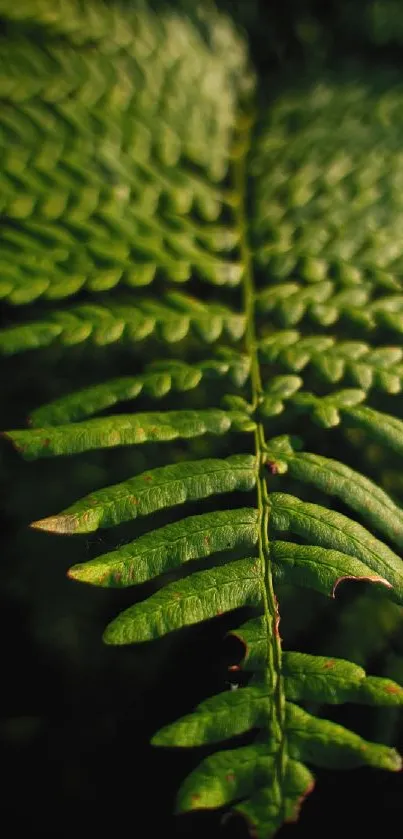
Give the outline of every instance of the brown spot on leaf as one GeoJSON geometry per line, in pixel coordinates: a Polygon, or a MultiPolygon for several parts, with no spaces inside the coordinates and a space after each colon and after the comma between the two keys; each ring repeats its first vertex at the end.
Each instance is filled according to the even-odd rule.
{"type": "Polygon", "coordinates": [[[150,475],[144,475],[143,477],[143,481],[144,480],[148,482],[151,482],[153,479],[154,478],[150,475]]]}
{"type": "Polygon", "coordinates": [[[209,536],[205,536],[203,541],[206,546],[210,545],[211,541],[210,537],[209,536]]]}
{"type": "Polygon", "coordinates": [[[133,495],[130,499],[131,503],[135,504],[136,506],[139,503],[137,498],[134,496],[133,495]]]}
{"type": "Polygon", "coordinates": [[[195,793],[191,795],[191,799],[192,801],[196,801],[200,800],[200,794],[196,793],[195,793]]]}
{"type": "Polygon", "coordinates": [[[334,668],[335,664],[335,661],[331,659],[328,659],[323,665],[324,669],[330,669],[334,668]]]}
{"type": "Polygon", "coordinates": [[[403,690],[399,685],[391,683],[393,684],[388,684],[385,688],[385,692],[391,694],[398,695],[402,693],[403,693],[403,690]]]}
{"type": "Polygon", "coordinates": [[[228,783],[235,781],[235,774],[231,772],[225,776],[227,782],[230,782],[228,783]]]}
{"type": "Polygon", "coordinates": [[[279,471],[278,469],[278,465],[276,462],[272,461],[268,461],[267,460],[266,465],[269,471],[272,475],[277,475],[279,471]]]}
{"type": "Polygon", "coordinates": [[[281,641],[282,640],[279,631],[280,617],[277,598],[274,594],[275,608],[275,616],[274,631],[275,637],[281,641]]]}
{"type": "Polygon", "coordinates": [[[41,445],[45,448],[49,447],[50,443],[51,442],[49,438],[44,438],[46,439],[41,440],[41,445]]]}

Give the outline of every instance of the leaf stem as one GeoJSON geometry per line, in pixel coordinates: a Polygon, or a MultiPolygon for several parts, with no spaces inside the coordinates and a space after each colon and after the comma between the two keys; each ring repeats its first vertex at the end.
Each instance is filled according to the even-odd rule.
{"type": "MultiPolygon", "coordinates": [[[[265,473],[265,454],[266,444],[263,423],[258,423],[254,434],[257,469],[257,500],[259,516],[259,539],[258,544],[262,573],[264,612],[267,629],[267,668],[266,679],[269,692],[273,697],[270,709],[269,732],[278,744],[277,776],[275,781],[281,801],[286,764],[285,727],[285,697],[281,672],[281,640],[278,629],[279,621],[278,606],[273,584],[268,533],[270,505],[265,473]]],[[[242,115],[237,126],[239,146],[243,153],[237,155],[233,168],[234,185],[239,202],[235,209],[236,220],[240,235],[239,244],[242,263],[244,267],[243,288],[243,303],[246,320],[246,329],[245,338],[246,350],[251,360],[251,385],[253,410],[257,411],[263,395],[255,322],[256,318],[255,306],[256,294],[253,274],[252,257],[248,239],[247,208],[247,183],[246,162],[250,144],[251,131],[253,120],[246,115],[242,115]]]]}

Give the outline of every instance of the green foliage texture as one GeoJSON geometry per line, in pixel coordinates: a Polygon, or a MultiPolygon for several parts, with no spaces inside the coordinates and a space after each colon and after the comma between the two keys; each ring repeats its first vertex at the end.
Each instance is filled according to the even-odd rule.
{"type": "MultiPolygon", "coordinates": [[[[360,580],[380,587],[379,609],[390,599],[393,616],[403,603],[403,514],[394,480],[352,468],[348,452],[371,444],[399,459],[403,454],[403,427],[398,401],[403,387],[402,82],[390,69],[326,69],[316,45],[321,26],[302,10],[297,29],[305,49],[311,47],[321,69],[281,84],[275,71],[262,79],[252,66],[245,33],[211,3],[147,5],[71,0],[0,0],[0,82],[1,210],[0,295],[9,307],[8,323],[0,332],[0,352],[6,356],[55,346],[68,355],[77,344],[86,352],[118,343],[133,360],[134,374],[96,381],[32,409],[29,427],[3,432],[25,460],[58,457],[63,480],[63,458],[101,449],[180,442],[180,457],[167,445],[151,467],[93,492],[33,523],[34,528],[59,534],[87,534],[169,510],[165,523],[140,528],[135,539],[69,569],[69,577],[92,586],[122,588],[158,580],[151,594],[117,615],[105,629],[104,642],[113,645],[141,644],[232,611],[234,633],[242,645],[246,683],[205,700],[194,711],[157,731],[152,742],[160,747],[210,746],[210,753],[186,779],[178,795],[178,811],[220,807],[239,813],[259,839],[271,838],[285,821],[294,821],[314,782],[311,768],[372,766],[397,772],[402,759],[391,746],[369,741],[321,714],[321,706],[348,702],[390,706],[403,705],[403,688],[389,678],[365,674],[359,654],[317,655],[282,648],[279,626],[283,593],[295,588],[301,601],[312,590],[334,599],[341,581],[360,580]]],[[[390,3],[369,3],[365,20],[369,36],[382,43],[400,37],[389,21],[403,18],[390,3]]],[[[341,15],[334,20],[339,29],[352,23],[341,15]]]]}

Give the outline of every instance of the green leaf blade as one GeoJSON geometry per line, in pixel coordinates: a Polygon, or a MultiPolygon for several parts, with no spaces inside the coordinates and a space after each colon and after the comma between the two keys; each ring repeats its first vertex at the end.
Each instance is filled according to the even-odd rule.
{"type": "MultiPolygon", "coordinates": [[[[288,759],[282,783],[281,796],[273,784],[254,793],[248,801],[241,802],[233,808],[234,812],[240,813],[246,820],[251,833],[259,839],[271,839],[276,833],[284,821],[293,823],[298,820],[301,807],[305,799],[313,790],[315,783],[312,774],[302,763],[294,760],[288,759]]],[[[273,775],[276,767],[273,764],[273,775]]]]}
{"type": "Polygon", "coordinates": [[[387,494],[372,481],[339,461],[310,453],[301,452],[285,458],[290,476],[294,478],[311,484],[327,494],[336,496],[358,513],[373,526],[400,547],[403,547],[403,510],[397,506],[387,494]]]}
{"type": "Polygon", "coordinates": [[[248,359],[239,353],[228,351],[227,355],[220,359],[201,362],[196,365],[189,365],[183,362],[155,362],[146,369],[145,373],[137,376],[116,378],[95,386],[89,387],[63,397],[37,409],[31,414],[30,421],[35,428],[50,425],[58,425],[81,420],[124,401],[133,400],[143,392],[155,399],[162,398],[172,391],[185,392],[196,388],[203,379],[227,377],[237,382],[238,386],[244,384],[247,378],[249,369],[248,359]]]}
{"type": "Polygon", "coordinates": [[[237,629],[230,632],[229,636],[235,638],[241,642],[244,648],[244,654],[242,660],[242,669],[248,672],[254,672],[264,671],[267,666],[268,649],[267,628],[264,617],[257,617],[248,621],[237,629]]]}
{"type": "Polygon", "coordinates": [[[395,750],[385,746],[366,741],[358,735],[333,722],[312,716],[302,709],[289,703],[287,707],[287,729],[289,740],[290,755],[295,759],[321,766],[336,768],[352,768],[366,765],[390,771],[400,771],[402,767],[402,760],[395,750]]]}
{"type": "Polygon", "coordinates": [[[43,429],[19,430],[4,432],[4,436],[11,441],[16,449],[27,459],[75,454],[97,449],[128,445],[135,445],[150,442],[163,442],[178,439],[190,439],[208,434],[223,435],[232,428],[237,429],[245,422],[252,431],[255,425],[247,416],[218,409],[205,409],[131,414],[92,419],[83,422],[57,426],[49,426],[43,429]]]}
{"type": "Polygon", "coordinates": [[[206,498],[213,495],[236,491],[250,491],[256,485],[256,458],[252,455],[233,455],[226,459],[209,459],[197,461],[188,461],[150,470],[126,481],[90,494],[57,515],[33,523],[33,527],[57,533],[89,533],[101,528],[114,526],[126,521],[151,514],[159,510],[206,498]]]}
{"type": "Polygon", "coordinates": [[[69,576],[80,581],[100,586],[117,588],[142,583],[192,560],[209,556],[214,553],[239,548],[250,549],[256,544],[258,537],[258,514],[256,510],[244,508],[232,511],[221,511],[187,518],[141,536],[136,540],[115,551],[103,555],[91,561],[74,566],[69,571],[69,576]]]}
{"type": "Polygon", "coordinates": [[[178,812],[184,812],[197,809],[208,809],[220,807],[240,798],[247,798],[260,788],[271,784],[274,767],[274,759],[267,746],[260,746],[254,745],[218,753],[204,760],[187,778],[179,791],[178,800],[178,812]]]}
{"type": "Polygon", "coordinates": [[[398,603],[403,603],[403,563],[399,557],[358,523],[335,511],[297,499],[292,496],[281,493],[272,493],[270,498],[271,502],[271,524],[277,531],[289,530],[314,544],[339,551],[360,560],[378,576],[383,577],[392,588],[391,595],[398,603]]]}
{"type": "Polygon", "coordinates": [[[369,433],[372,439],[376,440],[394,451],[399,455],[403,455],[403,423],[400,419],[376,410],[365,405],[344,411],[345,415],[354,425],[363,429],[369,433]]]}
{"type": "Polygon", "coordinates": [[[363,668],[358,665],[346,660],[293,652],[283,653],[282,670],[285,681],[285,692],[288,699],[294,701],[300,700],[332,704],[337,704],[346,702],[382,706],[397,706],[403,704],[403,688],[391,680],[380,677],[367,676],[363,668]]]}
{"type": "Polygon", "coordinates": [[[104,634],[104,639],[107,644],[127,644],[143,642],[161,637],[167,633],[217,616],[242,606],[259,607],[262,601],[261,582],[261,571],[259,562],[252,558],[232,562],[218,568],[194,573],[192,576],[168,585],[145,601],[130,608],[117,617],[107,628],[104,634]]]}
{"type": "Polygon", "coordinates": [[[360,580],[373,583],[378,583],[389,589],[394,588],[388,579],[376,573],[367,565],[354,557],[331,549],[322,548],[317,545],[300,545],[289,542],[273,541],[271,545],[271,552],[274,565],[273,574],[277,582],[311,588],[330,597],[335,597],[338,585],[345,580],[360,580]]]}
{"type": "Polygon", "coordinates": [[[262,727],[267,721],[270,708],[270,700],[263,687],[246,687],[238,690],[227,691],[203,702],[190,714],[163,728],[154,736],[152,741],[154,745],[163,746],[191,747],[220,742],[248,731],[255,727],[262,727]]]}

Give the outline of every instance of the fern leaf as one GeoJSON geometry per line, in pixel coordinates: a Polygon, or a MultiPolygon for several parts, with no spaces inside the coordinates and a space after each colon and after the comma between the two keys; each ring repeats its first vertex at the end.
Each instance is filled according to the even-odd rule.
{"type": "Polygon", "coordinates": [[[270,698],[263,686],[255,687],[251,686],[241,690],[226,691],[203,702],[190,714],[163,728],[154,736],[152,741],[154,745],[165,746],[191,747],[220,742],[251,730],[256,727],[264,727],[269,709],[270,698]]]}
{"type": "Polygon", "coordinates": [[[359,560],[378,575],[387,580],[393,588],[391,595],[398,602],[402,602],[403,592],[403,570],[400,558],[359,524],[343,515],[315,504],[303,502],[293,496],[280,493],[272,493],[270,497],[271,505],[271,526],[276,530],[290,532],[309,540],[315,545],[319,545],[344,553],[359,560]]]}
{"type": "Polygon", "coordinates": [[[350,409],[346,412],[346,416],[351,423],[369,432],[373,438],[399,454],[403,454],[403,422],[395,417],[373,409],[367,406],[363,406],[359,408],[350,409]]]}
{"type": "Polygon", "coordinates": [[[309,365],[325,381],[331,384],[337,383],[344,378],[349,382],[366,391],[374,388],[393,394],[401,392],[403,373],[402,359],[403,355],[401,348],[396,346],[387,346],[375,348],[361,341],[341,341],[336,337],[312,336],[308,338],[295,331],[286,330],[275,332],[263,340],[260,345],[260,352],[263,360],[275,361],[287,369],[299,372],[309,365]]]}
{"type": "Polygon", "coordinates": [[[272,784],[274,761],[268,747],[261,746],[247,747],[221,752],[206,759],[197,767],[186,780],[179,793],[179,810],[184,811],[203,808],[220,807],[235,800],[244,799],[248,797],[261,787],[272,784]]]}
{"type": "Polygon", "coordinates": [[[230,634],[243,644],[243,649],[242,668],[247,672],[257,673],[265,670],[267,663],[267,632],[264,617],[257,617],[251,619],[236,630],[232,630],[230,634]]]}
{"type": "Polygon", "coordinates": [[[27,459],[74,454],[94,449],[153,442],[169,441],[178,438],[187,439],[201,436],[207,433],[219,435],[227,432],[231,427],[236,430],[253,430],[254,424],[246,414],[215,409],[196,411],[184,411],[157,413],[140,413],[132,415],[121,415],[94,419],[81,423],[74,423],[58,426],[49,426],[44,429],[20,430],[7,432],[6,436],[10,439],[17,450],[27,459]]]}
{"type": "Polygon", "coordinates": [[[336,496],[352,509],[359,513],[367,523],[383,534],[391,541],[401,547],[403,546],[403,515],[402,511],[385,492],[372,481],[339,461],[310,453],[304,452],[295,452],[290,455],[283,451],[280,455],[281,461],[286,463],[290,477],[311,484],[328,495],[336,496]]]}
{"type": "Polygon", "coordinates": [[[299,411],[308,411],[314,422],[325,428],[331,428],[339,424],[342,420],[343,411],[362,402],[366,396],[365,391],[356,389],[345,389],[347,390],[337,391],[327,396],[319,397],[311,393],[305,392],[296,393],[293,399],[293,403],[299,411]]]}
{"type": "MultiPolygon", "coordinates": [[[[259,839],[263,839],[274,835],[283,822],[295,822],[298,818],[301,807],[305,799],[312,791],[315,783],[312,775],[304,765],[294,760],[288,760],[285,772],[280,799],[279,792],[273,785],[261,789],[248,801],[235,805],[234,811],[239,813],[245,818],[250,830],[255,832],[259,839]]],[[[272,763],[272,778],[275,768],[274,761],[272,763]]]]}
{"type": "Polygon", "coordinates": [[[399,705],[403,703],[403,689],[392,680],[366,675],[362,667],[348,661],[321,656],[313,656],[301,653],[288,652],[284,653],[282,670],[285,680],[285,690],[287,698],[294,701],[299,700],[338,704],[344,702],[357,702],[361,704],[390,705],[399,705]]]}
{"type": "Polygon", "coordinates": [[[297,376],[276,376],[265,386],[265,394],[259,407],[259,411],[262,417],[269,417],[278,415],[284,410],[286,401],[296,393],[303,384],[303,380],[297,376]]]}
{"type": "Polygon", "coordinates": [[[390,589],[394,586],[375,569],[375,561],[371,567],[352,557],[335,550],[329,550],[312,545],[303,546],[287,542],[272,541],[271,546],[274,578],[279,582],[286,582],[301,586],[306,586],[333,597],[339,584],[347,579],[359,579],[381,584],[390,589]]]}
{"type": "Polygon", "coordinates": [[[287,729],[290,753],[294,759],[305,761],[321,766],[336,768],[352,768],[358,766],[368,765],[393,771],[400,771],[402,767],[402,762],[400,757],[394,749],[374,743],[369,743],[354,733],[341,726],[327,720],[314,717],[298,706],[288,703],[287,712],[287,729]]]}
{"type": "MultiPolygon", "coordinates": [[[[330,704],[337,704],[348,702],[380,706],[400,706],[403,702],[403,688],[391,679],[373,676],[367,676],[363,667],[346,660],[319,655],[285,651],[282,657],[282,671],[286,698],[292,701],[309,701],[330,704]]],[[[256,674],[266,669],[267,643],[264,618],[258,617],[249,621],[236,630],[232,630],[230,634],[240,642],[243,646],[241,665],[242,670],[256,674]]],[[[153,742],[169,745],[170,731],[175,734],[177,724],[179,733],[183,724],[179,721],[157,732],[153,742]]],[[[213,700],[208,700],[196,709],[196,727],[198,710],[203,711],[203,721],[206,712],[213,706],[213,700]]],[[[253,696],[261,697],[261,688],[254,688],[253,696]]],[[[219,695],[223,697],[223,706],[225,706],[224,697],[232,696],[232,692],[219,695]]],[[[189,725],[192,732],[192,715],[188,715],[189,725]]],[[[235,691],[235,696],[242,695],[243,691],[235,691]]],[[[239,665],[233,665],[237,670],[239,665]]]]}
{"type": "MultiPolygon", "coordinates": [[[[275,784],[275,761],[268,746],[259,745],[221,752],[206,759],[199,766],[186,780],[179,794],[179,807],[181,811],[203,808],[219,807],[238,799],[248,799],[251,795],[251,800],[236,805],[235,810],[241,812],[257,826],[258,837],[272,836],[283,820],[295,820],[301,801],[313,788],[313,778],[302,764],[294,758],[288,765],[284,788],[280,793],[275,784]]],[[[400,767],[400,762],[394,750],[368,742],[337,725],[324,720],[316,720],[296,706],[288,705],[288,732],[290,739],[290,748],[293,754],[306,753],[310,746],[310,754],[319,765],[346,766],[371,765],[398,771],[400,767]],[[305,742],[303,734],[303,723],[310,729],[305,742]]]]}
{"type": "Polygon", "coordinates": [[[224,566],[205,571],[195,572],[192,576],[168,585],[145,601],[137,604],[119,615],[106,629],[104,638],[107,644],[127,644],[151,640],[162,636],[171,631],[209,619],[242,606],[260,606],[262,601],[260,566],[252,560],[242,559],[224,566]]]}
{"type": "MultiPolygon", "coordinates": [[[[378,313],[378,320],[382,319],[384,303],[371,302],[371,285],[362,283],[359,287],[355,287],[336,293],[334,284],[328,281],[322,281],[306,287],[297,283],[286,283],[266,289],[258,294],[258,307],[262,313],[273,313],[281,325],[288,326],[293,326],[304,320],[305,316],[309,316],[310,321],[326,327],[334,324],[342,318],[351,320],[355,324],[369,328],[375,328],[377,320],[373,314],[378,313]]],[[[398,296],[391,298],[396,306],[398,296]]]]}
{"type": "MultiPolygon", "coordinates": [[[[196,746],[219,742],[264,725],[271,699],[262,688],[248,687],[241,691],[221,694],[201,704],[192,714],[161,730],[153,740],[156,745],[167,746],[196,746]]],[[[319,765],[334,766],[369,764],[391,769],[399,770],[401,763],[395,751],[386,747],[367,743],[355,734],[340,726],[323,719],[318,719],[291,703],[287,704],[287,729],[291,755],[319,765]],[[306,753],[307,749],[311,750],[308,760],[306,753]]],[[[394,683],[385,680],[385,685],[393,687],[394,683]]],[[[203,763],[197,771],[203,771],[203,763]]],[[[243,750],[236,753],[241,757],[243,750]]],[[[327,694],[332,696],[330,687],[327,694]]],[[[350,696],[355,694],[350,689],[350,696]]],[[[306,692],[309,697],[309,686],[306,692]]],[[[337,691],[337,685],[332,690],[337,691]]]]}
{"type": "Polygon", "coordinates": [[[110,527],[138,517],[148,515],[158,510],[228,492],[251,490],[256,484],[256,461],[252,455],[233,455],[226,459],[211,459],[174,464],[151,470],[114,486],[97,491],[77,502],[59,514],[33,523],[32,527],[59,533],[87,533],[95,531],[100,527],[110,527]]]}
{"type": "Polygon", "coordinates": [[[1,294],[18,306],[42,295],[52,300],[65,297],[84,287],[92,293],[114,288],[117,284],[140,286],[149,284],[156,274],[176,282],[186,281],[194,274],[214,284],[239,284],[243,268],[228,251],[237,235],[220,217],[227,205],[226,193],[219,185],[229,163],[230,132],[238,89],[244,86],[247,73],[244,46],[222,19],[220,35],[232,44],[226,60],[215,47],[217,16],[212,12],[203,18],[207,43],[188,21],[167,11],[161,19],[144,7],[124,11],[92,1],[88,12],[69,0],[62,11],[36,2],[27,11],[14,15],[5,2],[3,14],[12,20],[42,26],[47,43],[46,53],[35,39],[25,38],[22,49],[19,31],[1,44],[0,57],[8,71],[11,62],[14,72],[1,73],[0,89],[5,100],[1,120],[5,136],[3,173],[6,186],[3,203],[7,223],[2,229],[2,251],[7,271],[1,294]],[[208,231],[185,216],[193,207],[205,219],[218,219],[218,229],[208,231]],[[194,107],[193,95],[197,85],[206,120],[201,119],[194,107]],[[37,147],[29,162],[24,155],[29,142],[37,147]],[[217,82],[213,86],[204,72],[207,66],[217,82]],[[96,46],[89,58],[85,50],[91,42],[96,46]],[[93,137],[97,125],[102,135],[94,144],[93,137]],[[20,66],[14,57],[24,52],[20,66]],[[38,260],[47,246],[46,260],[38,260]],[[170,40],[169,56],[163,46],[170,40]],[[221,97],[226,101],[226,109],[221,109],[221,97]]]}
{"type": "Polygon", "coordinates": [[[257,510],[246,508],[232,511],[218,511],[214,513],[191,517],[146,534],[135,541],[114,552],[105,554],[99,558],[71,568],[68,574],[73,578],[96,585],[118,587],[141,583],[193,559],[198,559],[218,552],[236,548],[253,548],[258,538],[257,510]]]}
{"type": "Polygon", "coordinates": [[[292,397],[293,404],[300,410],[307,411],[312,414],[312,419],[318,424],[325,428],[330,428],[338,425],[342,422],[361,428],[369,432],[373,438],[399,454],[403,453],[403,422],[399,419],[390,415],[376,410],[366,405],[359,405],[365,398],[365,392],[349,389],[323,397],[318,397],[311,393],[301,392],[292,397]]]}
{"type": "Polygon", "coordinates": [[[227,377],[239,386],[244,384],[249,372],[249,359],[245,356],[228,349],[227,353],[217,360],[212,359],[192,365],[175,360],[151,364],[143,375],[114,379],[104,383],[81,390],[43,406],[32,412],[30,419],[31,424],[38,427],[49,425],[57,425],[80,420],[121,402],[134,399],[143,392],[154,398],[161,398],[172,391],[184,392],[196,388],[203,379],[227,377]]]}
{"type": "Polygon", "coordinates": [[[141,341],[156,332],[160,340],[170,343],[181,341],[188,333],[190,328],[194,329],[196,335],[208,342],[216,341],[224,330],[233,340],[237,340],[242,336],[244,329],[244,317],[222,306],[213,304],[208,306],[181,295],[172,296],[165,304],[148,301],[136,301],[136,305],[116,306],[88,305],[54,313],[44,320],[20,326],[8,328],[0,331],[0,352],[7,355],[50,345],[56,339],[67,346],[81,343],[89,340],[98,345],[110,344],[124,338],[131,342],[141,341]]]}

